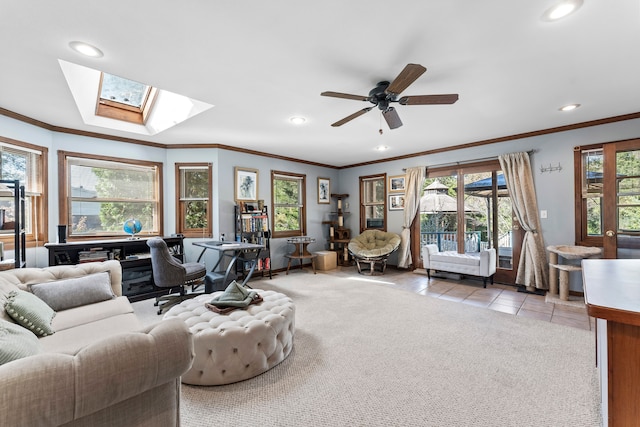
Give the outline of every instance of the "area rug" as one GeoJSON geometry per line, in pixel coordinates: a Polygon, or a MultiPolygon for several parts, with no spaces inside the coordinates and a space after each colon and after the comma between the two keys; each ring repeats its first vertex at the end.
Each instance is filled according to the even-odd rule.
{"type": "MultiPolygon", "coordinates": [[[[202,387],[182,385],[182,426],[537,426],[600,426],[599,393],[594,356],[594,337],[592,332],[415,294],[381,285],[384,275],[378,278],[353,275],[312,274],[304,270],[270,279],[251,282],[254,288],[275,290],[291,296],[296,306],[296,331],[294,349],[289,358],[269,371],[255,378],[226,386],[202,387]]],[[[150,314],[152,301],[134,303],[137,312],[146,312],[145,321],[156,321],[150,314]]]]}

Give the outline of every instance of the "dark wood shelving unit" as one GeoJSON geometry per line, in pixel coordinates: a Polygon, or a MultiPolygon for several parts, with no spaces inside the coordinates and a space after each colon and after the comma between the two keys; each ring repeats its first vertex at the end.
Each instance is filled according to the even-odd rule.
{"type": "MultiPolygon", "coordinates": [[[[272,279],[270,249],[270,237],[268,207],[263,205],[261,209],[247,203],[243,203],[240,205],[235,205],[235,212],[234,219],[235,241],[239,242],[257,244],[264,246],[258,255],[256,268],[253,274],[254,278],[258,272],[263,278],[266,272],[271,280],[272,279]]],[[[240,262],[236,264],[236,274],[238,278],[244,278],[248,273],[251,265],[240,262]]]]}
{"type": "Polygon", "coordinates": [[[331,194],[332,198],[336,199],[336,211],[331,213],[332,217],[331,221],[323,221],[323,224],[329,224],[329,250],[337,252],[337,261],[338,265],[351,265],[351,259],[348,250],[348,244],[350,241],[350,230],[344,226],[344,217],[350,213],[343,211],[343,202],[350,194],[331,194]]]}

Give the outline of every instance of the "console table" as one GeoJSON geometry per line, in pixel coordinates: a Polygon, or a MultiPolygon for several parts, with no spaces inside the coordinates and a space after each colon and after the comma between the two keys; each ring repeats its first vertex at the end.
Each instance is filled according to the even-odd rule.
{"type": "Polygon", "coordinates": [[[595,259],[582,261],[584,295],[588,314],[596,319],[596,358],[600,379],[603,426],[625,426],[636,425],[640,417],[640,386],[640,311],[640,259],[595,259]]]}
{"type": "MultiPolygon", "coordinates": [[[[49,259],[49,266],[77,264],[87,262],[97,262],[111,259],[119,261],[122,267],[122,293],[132,302],[150,298],[160,295],[166,294],[166,289],[156,287],[153,281],[150,250],[146,243],[148,238],[137,238],[135,239],[91,240],[62,243],[48,243],[44,245],[48,249],[49,259]]],[[[183,262],[184,250],[182,237],[163,237],[173,256],[183,262]]]]}

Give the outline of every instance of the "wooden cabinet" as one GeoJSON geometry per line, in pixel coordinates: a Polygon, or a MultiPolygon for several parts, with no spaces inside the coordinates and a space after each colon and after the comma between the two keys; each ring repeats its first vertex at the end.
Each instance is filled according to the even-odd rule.
{"type": "MultiPolygon", "coordinates": [[[[270,237],[268,207],[266,206],[257,207],[247,203],[243,203],[235,206],[235,222],[234,226],[235,234],[235,241],[238,242],[263,245],[264,249],[260,251],[256,260],[254,275],[259,272],[263,277],[266,272],[272,279],[270,252],[270,237]]],[[[251,262],[236,263],[236,275],[241,278],[246,276],[251,268],[251,262]]]]}
{"type": "Polygon", "coordinates": [[[600,380],[603,426],[636,426],[640,417],[640,386],[640,311],[640,259],[595,259],[583,261],[583,284],[588,314],[596,319],[596,359],[600,380]]]}
{"type": "MultiPolygon", "coordinates": [[[[64,243],[51,243],[44,245],[48,249],[50,266],[61,265],[70,265],[88,262],[97,262],[112,259],[120,261],[123,275],[122,282],[122,292],[131,302],[154,297],[166,293],[166,289],[159,289],[154,285],[149,248],[146,243],[147,239],[141,238],[139,239],[107,240],[98,240],[64,243]]],[[[183,237],[163,237],[174,257],[182,261],[184,254],[183,237]]]]}

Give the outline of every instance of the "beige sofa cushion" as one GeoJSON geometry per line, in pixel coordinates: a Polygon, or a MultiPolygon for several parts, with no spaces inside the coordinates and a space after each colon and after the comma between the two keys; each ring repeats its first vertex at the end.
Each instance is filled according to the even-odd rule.
{"type": "Polygon", "coordinates": [[[43,352],[54,353],[74,354],[82,348],[88,345],[102,341],[106,338],[124,332],[132,332],[140,329],[142,326],[133,312],[125,314],[117,315],[87,323],[63,330],[59,330],[55,334],[45,337],[40,338],[41,347],[43,352]]]}
{"type": "Polygon", "coordinates": [[[117,296],[122,296],[122,269],[119,261],[115,260],[108,260],[110,261],[86,263],[75,265],[64,265],[41,268],[26,268],[10,270],[0,272],[0,289],[6,284],[10,284],[27,291],[30,285],[38,284],[55,281],[68,278],[80,277],[104,271],[109,271],[113,293],[117,296]]]}
{"type": "Polygon", "coordinates": [[[80,325],[87,324],[100,320],[123,314],[133,313],[133,308],[126,297],[122,296],[114,299],[83,306],[76,307],[71,309],[59,311],[53,319],[52,326],[57,332],[67,329],[73,328],[80,325]]]}

